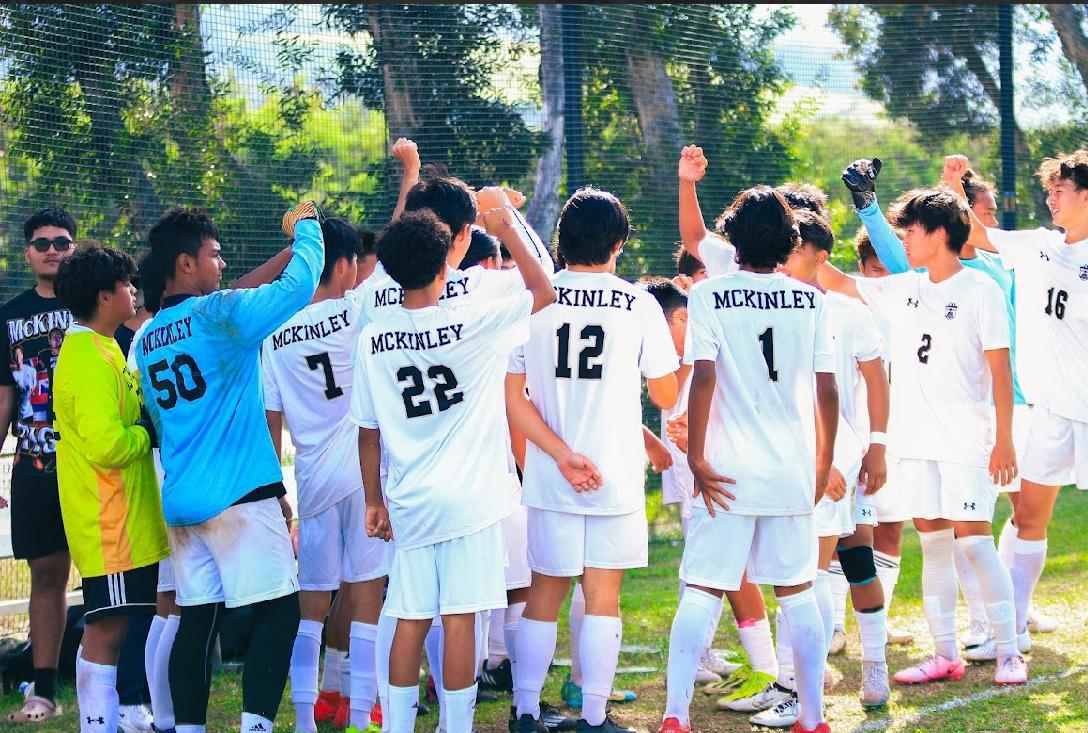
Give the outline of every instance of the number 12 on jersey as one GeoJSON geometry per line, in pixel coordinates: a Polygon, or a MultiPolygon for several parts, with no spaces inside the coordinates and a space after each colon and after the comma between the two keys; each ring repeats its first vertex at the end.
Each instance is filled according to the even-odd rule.
{"type": "MultiPolygon", "coordinates": [[[[583,327],[579,334],[582,341],[592,341],[579,352],[577,378],[585,380],[601,380],[603,375],[603,364],[591,364],[590,360],[600,357],[604,348],[605,332],[600,325],[591,324],[583,327]]],[[[557,378],[568,379],[572,378],[573,373],[570,361],[570,338],[571,324],[565,322],[557,330],[557,364],[555,374],[557,378]]]]}

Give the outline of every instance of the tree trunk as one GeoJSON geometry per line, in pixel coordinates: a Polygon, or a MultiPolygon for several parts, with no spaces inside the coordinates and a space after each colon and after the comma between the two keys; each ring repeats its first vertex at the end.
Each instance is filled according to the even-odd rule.
{"type": "Polygon", "coordinates": [[[383,5],[369,5],[366,9],[366,18],[379,60],[382,65],[383,82],[384,111],[390,143],[401,137],[412,137],[419,126],[414,105],[413,80],[418,78],[417,54],[408,32],[401,32],[398,20],[394,16],[397,6],[383,5]]]}
{"type": "Polygon", "coordinates": [[[546,242],[551,238],[547,235],[554,230],[560,208],[559,190],[564,150],[564,86],[561,26],[561,6],[556,4],[541,4],[539,8],[541,28],[540,46],[541,50],[540,75],[542,98],[542,128],[550,143],[538,160],[535,183],[527,218],[530,224],[546,242]]]}
{"type": "Polygon", "coordinates": [[[1088,92],[1088,37],[1084,34],[1083,24],[1086,14],[1084,5],[1066,4],[1046,4],[1045,7],[1058,34],[1061,42],[1063,53],[1079,72],[1083,86],[1088,92]]]}

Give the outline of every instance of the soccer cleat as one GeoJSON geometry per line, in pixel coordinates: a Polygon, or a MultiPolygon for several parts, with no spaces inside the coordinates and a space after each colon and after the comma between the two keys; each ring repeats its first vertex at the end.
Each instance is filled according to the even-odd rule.
{"type": "Polygon", "coordinates": [[[545,702],[540,702],[540,719],[550,731],[571,731],[577,726],[578,719],[572,716],[566,716],[555,707],[545,702]]]}
{"type": "Polygon", "coordinates": [[[327,692],[320,692],[314,708],[314,714],[315,722],[320,723],[331,722],[333,721],[340,706],[341,696],[339,692],[327,692]]]}
{"type": "Polygon", "coordinates": [[[832,636],[829,649],[829,655],[837,655],[844,651],[847,639],[844,630],[838,629],[836,628],[832,636]]]}
{"type": "Polygon", "coordinates": [[[372,721],[367,728],[361,730],[355,726],[350,726],[346,728],[344,733],[381,733],[381,724],[376,722],[372,721]]]}
{"type": "Polygon", "coordinates": [[[823,687],[826,692],[831,690],[834,686],[838,678],[835,671],[830,664],[825,664],[823,675],[823,687]]]}
{"type": "Polygon", "coordinates": [[[635,692],[627,690],[619,690],[613,689],[608,698],[608,702],[619,704],[624,704],[636,701],[638,696],[635,692]]]}
{"type": "Polygon", "coordinates": [[[690,726],[682,726],[677,718],[666,718],[663,722],[659,731],[659,733],[690,733],[691,729],[690,726]]]}
{"type": "Polygon", "coordinates": [[[428,675],[425,687],[425,698],[428,703],[438,703],[438,698],[435,679],[430,675],[428,675]]]}
{"type": "Polygon", "coordinates": [[[697,666],[695,676],[695,685],[704,685],[721,681],[723,677],[711,670],[705,665],[703,660],[700,660],[697,666]]]}
{"type": "Polygon", "coordinates": [[[773,728],[788,728],[793,726],[798,720],[800,713],[799,701],[795,693],[791,693],[786,697],[773,706],[750,717],[749,721],[754,725],[773,728]]]}
{"type": "Polygon", "coordinates": [[[747,697],[730,699],[724,698],[718,701],[717,705],[718,709],[726,709],[738,712],[748,712],[753,713],[772,707],[790,695],[792,691],[778,685],[773,681],[766,683],[763,689],[756,693],[747,697]]]}
{"type": "Polygon", "coordinates": [[[150,733],[176,733],[176,729],[173,727],[166,729],[161,729],[155,726],[153,722],[150,729],[150,733]]]}
{"type": "Polygon", "coordinates": [[[591,725],[584,719],[579,719],[575,729],[576,733],[640,733],[636,730],[623,727],[614,722],[608,714],[603,721],[600,725],[591,725]]]}
{"type": "Polygon", "coordinates": [[[491,668],[485,659],[478,679],[479,689],[489,691],[512,692],[513,684],[510,659],[505,659],[495,667],[491,668]]]}
{"type": "MultiPolygon", "coordinates": [[[[981,645],[965,650],[963,654],[964,659],[973,662],[985,662],[996,661],[998,657],[997,644],[996,639],[990,635],[981,645]]],[[[1017,635],[1017,645],[1019,653],[1028,653],[1031,649],[1031,645],[1030,634],[1026,631],[1017,635]]]]}
{"type": "Polygon", "coordinates": [[[962,678],[965,672],[965,667],[961,659],[953,661],[935,653],[918,664],[900,671],[894,675],[894,680],[900,684],[916,684],[948,679],[953,680],[958,680],[962,678]]]}
{"type": "Polygon", "coordinates": [[[1039,633],[1040,634],[1051,633],[1057,630],[1059,623],[1057,619],[1048,616],[1031,607],[1029,608],[1027,629],[1031,634],[1039,633]]]}
{"type": "Polygon", "coordinates": [[[995,684],[1000,685],[1015,685],[1022,684],[1027,681],[1028,673],[1028,667],[1026,662],[1023,657],[1017,654],[1002,657],[998,663],[994,679],[995,684]]]}
{"type": "Polygon", "coordinates": [[[889,676],[886,663],[878,662],[863,662],[863,673],[862,688],[860,694],[860,701],[863,707],[869,709],[883,707],[887,702],[890,696],[889,676]]]}
{"type": "Polygon", "coordinates": [[[140,704],[138,705],[120,705],[118,711],[118,728],[124,733],[147,733],[152,727],[153,717],[150,711],[145,705],[140,704]]]}
{"type": "MultiPolygon", "coordinates": [[[[580,708],[582,705],[582,691],[580,686],[573,682],[570,673],[568,673],[561,687],[561,696],[567,706],[574,708],[580,708]]],[[[632,702],[637,699],[637,694],[632,691],[613,689],[607,701],[611,703],[623,704],[632,702]]]]}
{"type": "Polygon", "coordinates": [[[830,725],[826,721],[819,723],[814,729],[807,729],[801,726],[800,721],[793,724],[793,726],[790,733],[831,733],[830,725]]]}
{"type": "Polygon", "coordinates": [[[751,675],[753,671],[749,664],[744,663],[739,668],[723,678],[721,682],[709,683],[703,689],[704,693],[710,695],[720,695],[728,693],[746,681],[751,675]]]}
{"type": "Polygon", "coordinates": [[[511,733],[548,733],[549,730],[543,722],[543,718],[539,720],[535,719],[531,715],[527,713],[518,718],[511,727],[511,733]]]}
{"type": "Polygon", "coordinates": [[[729,675],[743,666],[742,663],[731,661],[738,656],[731,652],[728,653],[729,659],[727,659],[717,652],[710,650],[706,650],[701,658],[700,663],[706,669],[722,677],[729,675]]]}
{"type": "Polygon", "coordinates": [[[910,632],[900,629],[889,627],[887,630],[887,644],[892,645],[908,645],[913,643],[914,635],[910,632]]]}
{"type": "Polygon", "coordinates": [[[719,700],[717,705],[721,709],[729,709],[726,704],[730,701],[750,698],[759,694],[775,681],[775,677],[765,673],[753,671],[743,683],[733,689],[733,691],[719,700]]]}
{"type": "Polygon", "coordinates": [[[383,713],[380,703],[375,703],[371,711],[370,716],[372,723],[376,723],[380,726],[382,725],[384,720],[383,713]]]}
{"type": "Polygon", "coordinates": [[[967,637],[964,641],[963,646],[967,650],[980,646],[985,643],[990,635],[990,629],[988,624],[982,620],[972,620],[969,625],[967,637]]]}

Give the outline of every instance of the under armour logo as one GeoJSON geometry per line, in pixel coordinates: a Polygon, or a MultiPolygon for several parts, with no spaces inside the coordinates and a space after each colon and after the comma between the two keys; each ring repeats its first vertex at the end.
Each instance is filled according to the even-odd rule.
{"type": "Polygon", "coordinates": [[[872,514],[871,510],[867,509],[863,509],[862,512],[862,516],[867,517],[871,516],[872,514]]]}
{"type": "Polygon", "coordinates": [[[908,297],[907,302],[907,306],[917,308],[919,307],[919,300],[908,297]]]}
{"type": "Polygon", "coordinates": [[[104,725],[105,721],[104,717],[94,718],[87,716],[86,720],[88,724],[92,724],[97,722],[100,725],[104,725]]]}
{"type": "Polygon", "coordinates": [[[945,315],[946,319],[951,320],[955,318],[958,309],[956,304],[953,302],[947,304],[945,310],[945,315]]]}
{"type": "Polygon", "coordinates": [[[1050,257],[1046,253],[1041,250],[1039,252],[1040,259],[1042,259],[1046,261],[1050,261],[1050,257]]]}
{"type": "Polygon", "coordinates": [[[964,505],[964,510],[975,510],[977,505],[973,502],[969,503],[965,502],[964,505]]]}

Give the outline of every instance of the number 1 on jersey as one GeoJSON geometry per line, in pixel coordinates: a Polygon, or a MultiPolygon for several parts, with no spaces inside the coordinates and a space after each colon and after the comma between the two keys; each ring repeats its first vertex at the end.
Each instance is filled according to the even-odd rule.
{"type": "Polygon", "coordinates": [[[779,373],[774,367],[774,354],[773,331],[773,327],[768,327],[758,338],[761,344],[764,359],[766,363],[769,379],[773,382],[777,382],[779,378],[779,373]]]}

